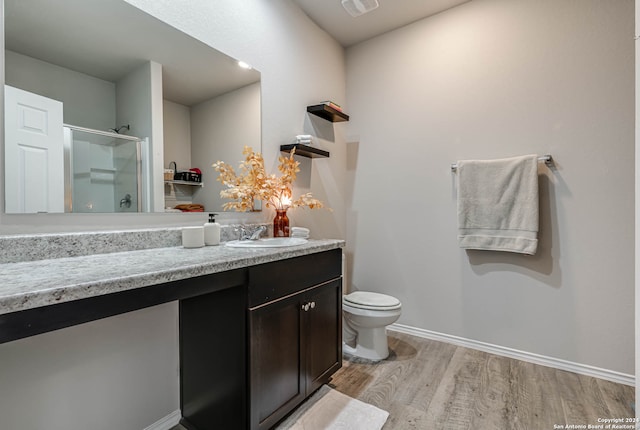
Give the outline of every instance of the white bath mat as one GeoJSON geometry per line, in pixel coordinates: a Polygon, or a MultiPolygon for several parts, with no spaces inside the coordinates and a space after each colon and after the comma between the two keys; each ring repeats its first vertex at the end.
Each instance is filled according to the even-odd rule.
{"type": "Polygon", "coordinates": [[[352,398],[324,385],[290,416],[275,429],[279,430],[380,430],[387,420],[389,413],[376,407],[352,398]]]}

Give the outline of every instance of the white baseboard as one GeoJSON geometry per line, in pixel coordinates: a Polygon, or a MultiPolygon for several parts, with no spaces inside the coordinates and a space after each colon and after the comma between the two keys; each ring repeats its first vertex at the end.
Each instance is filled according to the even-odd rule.
{"type": "Polygon", "coordinates": [[[635,376],[615,371],[555,358],[518,350],[501,346],[455,336],[409,326],[401,324],[391,324],[387,329],[419,337],[439,341],[485,352],[516,359],[536,364],[607,380],[612,382],[619,383],[631,386],[635,386],[635,376]]]}
{"type": "Polygon", "coordinates": [[[162,418],[144,429],[145,430],[169,430],[175,426],[180,423],[181,417],[181,410],[177,410],[162,418]]]}

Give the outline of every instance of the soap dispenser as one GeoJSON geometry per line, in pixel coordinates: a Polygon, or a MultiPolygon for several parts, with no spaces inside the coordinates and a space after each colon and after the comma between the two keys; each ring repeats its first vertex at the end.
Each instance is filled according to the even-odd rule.
{"type": "Polygon", "coordinates": [[[210,213],[208,222],[204,224],[204,239],[205,245],[219,245],[220,241],[220,230],[221,228],[220,224],[215,221],[215,213],[210,213]]]}

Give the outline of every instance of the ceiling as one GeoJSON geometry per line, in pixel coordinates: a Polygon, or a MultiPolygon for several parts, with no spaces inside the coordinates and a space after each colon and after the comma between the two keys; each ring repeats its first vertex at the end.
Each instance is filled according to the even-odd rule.
{"type": "MultiPolygon", "coordinates": [[[[110,81],[116,80],[144,61],[151,60],[163,64],[165,98],[188,106],[260,79],[259,73],[238,73],[235,61],[204,44],[155,19],[125,2],[115,2],[111,0],[66,0],[62,3],[48,0],[5,0],[5,40],[8,49],[110,81]],[[217,79],[211,80],[212,70],[216,70],[217,79]],[[228,82],[222,81],[221,76],[231,77],[228,82]]],[[[456,6],[471,0],[379,0],[380,7],[356,18],[351,17],[341,5],[341,0],[294,0],[307,15],[341,44],[346,47],[456,6]]]]}
{"type": "Polygon", "coordinates": [[[62,1],[40,0],[5,0],[5,43],[6,49],[111,82],[116,81],[150,60],[162,64],[163,72],[163,97],[188,107],[232,90],[261,80],[258,71],[240,69],[234,59],[158,20],[124,1],[102,0],[68,0],[62,1]]]}
{"type": "Polygon", "coordinates": [[[471,0],[378,0],[379,7],[363,15],[354,18],[342,7],[341,0],[294,0],[314,22],[337,40],[342,46],[347,47],[443,11],[464,3],[471,0]]]}

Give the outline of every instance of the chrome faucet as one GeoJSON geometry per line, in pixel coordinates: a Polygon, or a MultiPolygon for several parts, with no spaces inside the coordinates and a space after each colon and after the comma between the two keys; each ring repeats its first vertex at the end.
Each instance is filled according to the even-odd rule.
{"type": "Polygon", "coordinates": [[[242,226],[239,227],[240,233],[240,241],[247,240],[258,240],[262,233],[266,231],[266,226],[259,226],[252,230],[242,226]]]}

